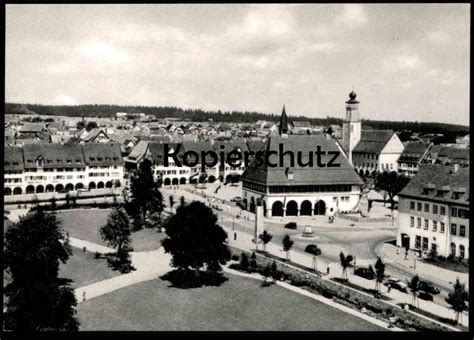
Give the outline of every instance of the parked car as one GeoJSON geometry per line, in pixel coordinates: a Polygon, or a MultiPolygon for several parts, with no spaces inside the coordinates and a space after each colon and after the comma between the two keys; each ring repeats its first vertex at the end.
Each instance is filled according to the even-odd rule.
{"type": "Polygon", "coordinates": [[[427,293],[434,294],[439,294],[440,292],[440,288],[436,286],[429,282],[425,281],[420,281],[419,284],[419,290],[423,291],[427,293]]]}
{"type": "Polygon", "coordinates": [[[231,201],[231,202],[235,202],[237,203],[242,202],[242,198],[240,196],[236,196],[232,198],[231,201]]]}
{"type": "Polygon", "coordinates": [[[355,269],[355,275],[362,277],[369,280],[373,280],[376,276],[372,269],[361,267],[355,269]]]}
{"type": "Polygon", "coordinates": [[[429,301],[433,301],[433,295],[430,294],[426,292],[422,291],[421,290],[418,294],[418,298],[422,299],[423,300],[429,301]]]}
{"type": "Polygon", "coordinates": [[[405,293],[408,293],[407,284],[401,280],[397,278],[389,278],[385,280],[384,285],[389,286],[392,288],[396,289],[405,293]]]}

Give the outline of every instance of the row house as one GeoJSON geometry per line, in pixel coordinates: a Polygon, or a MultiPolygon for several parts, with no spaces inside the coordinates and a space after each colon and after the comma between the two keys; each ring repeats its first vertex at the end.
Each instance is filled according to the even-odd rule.
{"type": "Polygon", "coordinates": [[[405,176],[410,177],[414,177],[417,173],[422,160],[428,152],[428,151],[433,144],[429,144],[421,142],[406,142],[405,147],[397,162],[398,164],[398,173],[405,176]]]}
{"type": "Polygon", "coordinates": [[[93,189],[120,187],[123,183],[123,162],[119,144],[98,144],[93,143],[89,144],[28,144],[21,147],[5,147],[4,168],[5,172],[4,183],[4,195],[37,194],[48,192],[64,192],[86,188],[93,189]]]}
{"type": "Polygon", "coordinates": [[[469,259],[469,167],[460,168],[459,166],[431,165],[420,165],[417,175],[411,179],[409,183],[399,194],[399,216],[397,238],[397,245],[406,248],[419,250],[427,253],[433,249],[438,254],[445,257],[449,256],[464,259],[469,259]]]}

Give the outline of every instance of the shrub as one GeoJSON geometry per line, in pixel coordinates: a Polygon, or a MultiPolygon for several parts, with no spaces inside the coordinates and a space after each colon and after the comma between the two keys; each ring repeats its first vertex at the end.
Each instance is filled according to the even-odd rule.
{"type": "Polygon", "coordinates": [[[102,257],[102,253],[98,252],[97,250],[94,254],[94,258],[97,259],[101,258],[102,257]]]}
{"type": "Polygon", "coordinates": [[[285,227],[285,228],[295,230],[297,229],[297,223],[293,222],[290,222],[286,224],[285,227]]]}

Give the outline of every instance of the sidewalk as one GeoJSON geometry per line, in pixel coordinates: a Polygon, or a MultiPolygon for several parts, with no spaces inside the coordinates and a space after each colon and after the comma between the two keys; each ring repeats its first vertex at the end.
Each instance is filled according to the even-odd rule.
{"type": "MultiPolygon", "coordinates": [[[[228,219],[224,219],[224,228],[229,234],[229,245],[233,246],[237,248],[249,251],[255,251],[256,247],[252,240],[252,236],[246,233],[239,231],[237,233],[237,240],[234,240],[231,228],[228,223],[228,219]]],[[[424,310],[428,311],[442,317],[451,319],[454,318],[454,312],[450,309],[444,306],[439,305],[429,301],[419,300],[419,307],[424,310]]],[[[329,275],[324,277],[328,279],[342,276],[342,269],[339,263],[334,262],[328,263],[323,260],[318,258],[318,269],[324,273],[329,266],[330,271],[329,275]]],[[[412,304],[412,295],[408,294],[392,289],[390,293],[384,290],[383,294],[393,299],[389,303],[398,308],[397,303],[403,303],[412,304]]],[[[312,256],[303,252],[296,250],[291,250],[291,261],[310,268],[312,263],[312,256]]],[[[367,280],[358,276],[354,276],[352,269],[348,269],[348,274],[349,280],[353,283],[368,289],[374,289],[375,285],[375,281],[367,280]]],[[[281,246],[270,242],[267,246],[267,252],[273,255],[285,258],[285,254],[281,246]]],[[[464,312],[463,316],[462,325],[468,327],[468,314],[464,312]]],[[[259,249],[263,249],[260,244],[259,249]]]]}
{"type": "Polygon", "coordinates": [[[436,281],[443,281],[451,288],[453,283],[459,278],[460,282],[464,284],[468,287],[469,283],[469,273],[462,273],[450,270],[426,263],[417,258],[416,263],[416,269],[415,271],[413,252],[409,251],[408,260],[405,260],[405,251],[401,249],[397,255],[397,248],[395,245],[385,243],[376,249],[376,251],[381,258],[387,263],[395,264],[403,267],[416,274],[429,280],[436,281]]]}

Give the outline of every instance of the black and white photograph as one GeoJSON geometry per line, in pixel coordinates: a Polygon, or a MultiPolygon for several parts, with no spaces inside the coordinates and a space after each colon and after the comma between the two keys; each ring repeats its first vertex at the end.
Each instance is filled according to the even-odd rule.
{"type": "Polygon", "coordinates": [[[450,332],[449,337],[473,337],[469,326],[470,115],[471,3],[451,3],[151,4],[12,4],[5,4],[5,91],[4,132],[3,327],[0,338],[27,332],[84,335],[99,331],[161,332],[165,331],[286,332],[376,332],[394,333],[450,332]]]}

